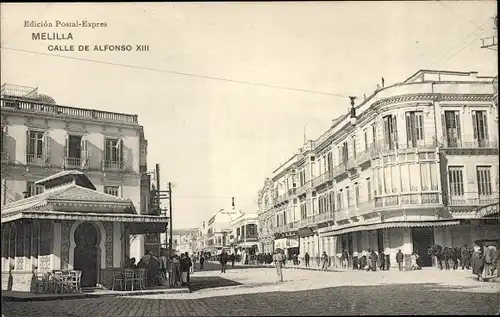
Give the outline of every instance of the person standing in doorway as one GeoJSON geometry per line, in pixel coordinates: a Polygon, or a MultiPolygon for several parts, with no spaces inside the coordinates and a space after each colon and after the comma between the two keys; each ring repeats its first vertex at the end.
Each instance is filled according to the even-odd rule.
{"type": "Polygon", "coordinates": [[[219,263],[220,261],[221,267],[221,273],[226,273],[226,267],[228,260],[228,255],[225,250],[223,250],[220,256],[219,263]]]}
{"type": "Polygon", "coordinates": [[[283,282],[282,263],[283,265],[283,256],[280,249],[276,249],[275,253],[273,256],[273,261],[276,268],[277,275],[278,279],[279,282],[283,282]]]}
{"type": "Polygon", "coordinates": [[[396,261],[398,264],[399,271],[403,271],[403,262],[404,258],[403,254],[400,249],[399,249],[396,255],[396,261]]]}
{"type": "Polygon", "coordinates": [[[305,262],[305,266],[308,267],[309,267],[310,256],[309,256],[308,252],[306,252],[304,258],[305,262]]]}

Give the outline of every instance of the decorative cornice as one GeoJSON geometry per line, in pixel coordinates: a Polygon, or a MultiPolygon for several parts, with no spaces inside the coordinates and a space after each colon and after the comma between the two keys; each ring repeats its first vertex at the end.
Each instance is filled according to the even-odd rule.
{"type": "Polygon", "coordinates": [[[48,119],[45,119],[43,124],[41,123],[34,122],[34,116],[26,116],[24,125],[28,127],[28,128],[44,130],[49,130],[50,128],[49,124],[48,123],[48,119]]]}
{"type": "Polygon", "coordinates": [[[88,134],[88,131],[85,125],[85,124],[82,123],[80,127],[72,125],[69,121],[65,121],[65,125],[64,130],[66,130],[68,133],[79,134],[83,135],[88,134]]]}

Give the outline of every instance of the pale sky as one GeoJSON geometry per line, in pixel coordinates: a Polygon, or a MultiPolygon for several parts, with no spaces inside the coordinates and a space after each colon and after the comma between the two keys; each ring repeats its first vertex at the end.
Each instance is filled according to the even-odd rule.
{"type": "Polygon", "coordinates": [[[1,4],[1,82],[35,87],[54,98],[58,104],[137,114],[149,141],[148,166],[152,171],[156,162],[160,164],[162,182],[173,181],[174,229],[198,226],[220,209],[230,206],[232,196],[236,197],[236,205],[244,212],[257,212],[257,192],[279,164],[292,156],[302,144],[305,124],[308,139],[315,139],[331,125],[331,120],[346,112],[349,106],[349,98],[241,84],[102,64],[9,50],[3,47],[221,78],[337,94],[341,96],[371,94],[383,76],[387,85],[402,81],[420,69],[478,71],[480,75],[495,75],[497,71],[496,51],[481,49],[480,38],[494,34],[492,17],[496,14],[496,1],[396,2],[373,2],[168,3],[60,4],[1,4]],[[33,41],[30,33],[45,31],[37,28],[23,28],[24,21],[86,20],[107,23],[107,27],[96,29],[74,28],[44,29],[48,32],[72,33],[73,41],[33,41]],[[127,44],[147,44],[150,52],[48,52],[48,44],[70,45],[127,44]]]}

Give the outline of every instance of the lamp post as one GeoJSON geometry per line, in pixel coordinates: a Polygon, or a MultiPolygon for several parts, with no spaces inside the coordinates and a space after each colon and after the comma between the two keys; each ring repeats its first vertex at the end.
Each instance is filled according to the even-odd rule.
{"type": "Polygon", "coordinates": [[[350,117],[351,126],[352,124],[354,127],[357,123],[356,111],[354,105],[355,105],[355,101],[356,97],[354,96],[349,96],[351,104],[350,117]]]}

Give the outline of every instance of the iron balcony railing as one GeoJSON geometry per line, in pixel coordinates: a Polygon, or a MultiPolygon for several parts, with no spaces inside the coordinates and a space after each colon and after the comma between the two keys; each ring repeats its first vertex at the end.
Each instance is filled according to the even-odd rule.
{"type": "Polygon", "coordinates": [[[63,162],[63,168],[66,169],[84,169],[88,168],[87,159],[80,158],[74,157],[64,157],[63,162]]]}
{"type": "Polygon", "coordinates": [[[1,105],[2,110],[14,110],[29,113],[49,114],[57,116],[99,120],[113,122],[117,122],[131,124],[138,124],[138,119],[137,115],[132,115],[89,109],[70,107],[55,105],[25,98],[5,96],[2,96],[1,105]]]}
{"type": "Polygon", "coordinates": [[[123,171],[125,167],[125,165],[123,161],[118,161],[102,160],[102,170],[105,171],[123,171]]]}
{"type": "Polygon", "coordinates": [[[310,181],[306,181],[306,183],[298,188],[297,191],[297,195],[299,195],[304,194],[302,193],[306,192],[306,190],[310,188],[311,184],[310,186],[310,181]]]}
{"type": "Polygon", "coordinates": [[[27,154],[26,157],[26,163],[27,165],[38,166],[47,166],[50,164],[49,159],[50,161],[50,157],[48,155],[42,154],[27,154]]]}
{"type": "Polygon", "coordinates": [[[346,172],[347,170],[346,163],[344,162],[334,167],[331,174],[332,174],[333,177],[337,177],[342,174],[346,172]]]}
{"type": "Polygon", "coordinates": [[[477,206],[493,204],[499,202],[499,196],[498,192],[493,192],[486,195],[484,194],[480,194],[476,192],[474,193],[462,193],[462,195],[448,195],[446,201],[449,206],[477,206]]]}
{"type": "Polygon", "coordinates": [[[497,139],[492,137],[484,138],[476,138],[471,135],[464,135],[466,136],[454,137],[444,137],[440,143],[440,148],[451,149],[470,149],[487,148],[491,148],[498,149],[499,143],[497,139]]]}

